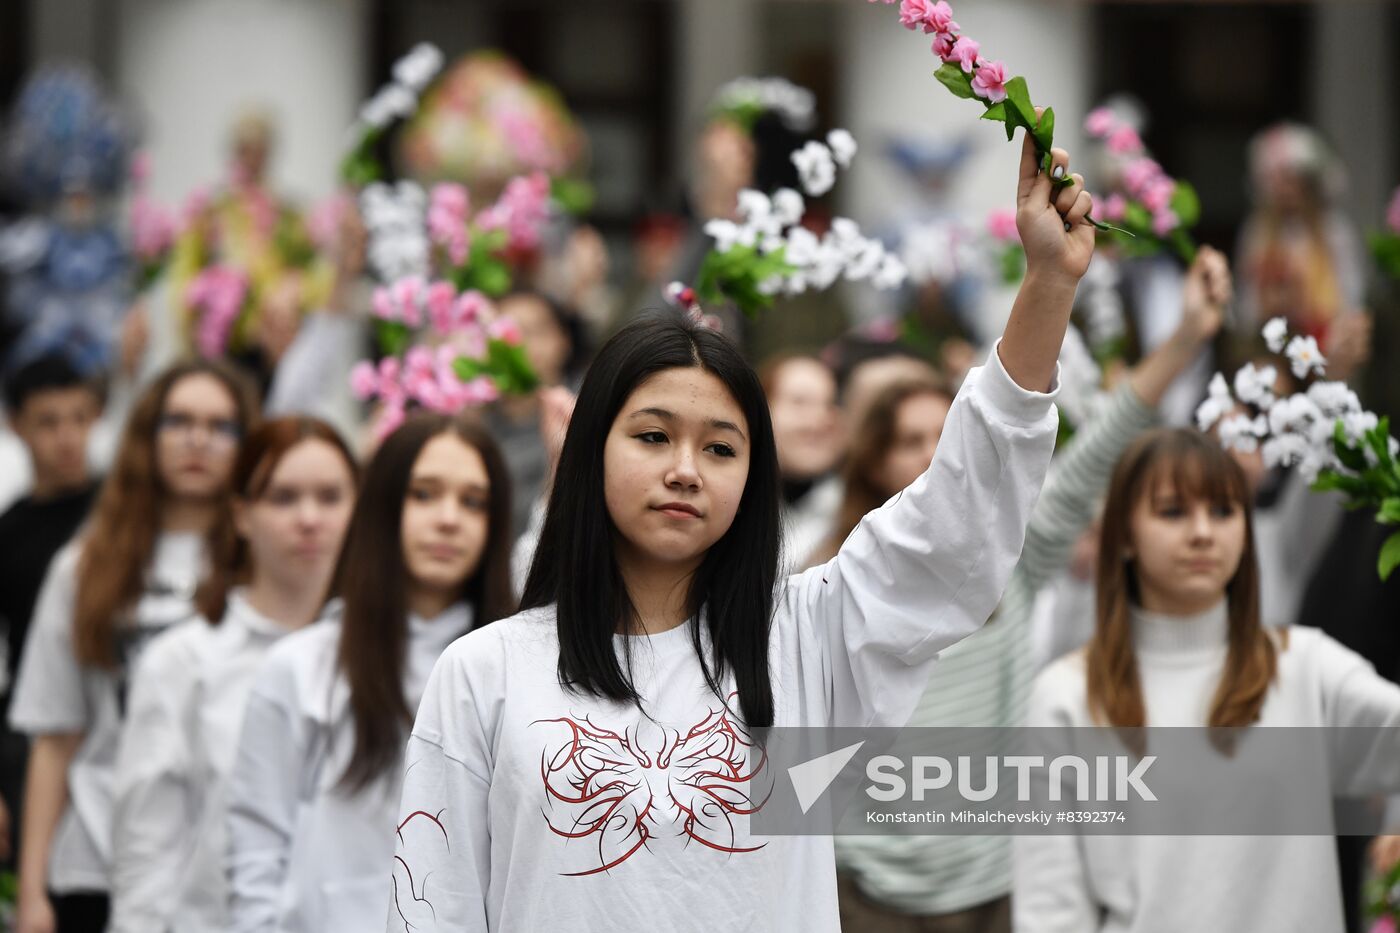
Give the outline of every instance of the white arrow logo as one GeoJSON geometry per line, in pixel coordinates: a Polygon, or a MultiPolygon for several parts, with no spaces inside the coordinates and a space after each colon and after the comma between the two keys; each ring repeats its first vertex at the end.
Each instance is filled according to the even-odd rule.
{"type": "Polygon", "coordinates": [[[846,765],[864,744],[864,740],[804,763],[790,767],[788,771],[802,812],[804,816],[828,788],[846,765]]]}

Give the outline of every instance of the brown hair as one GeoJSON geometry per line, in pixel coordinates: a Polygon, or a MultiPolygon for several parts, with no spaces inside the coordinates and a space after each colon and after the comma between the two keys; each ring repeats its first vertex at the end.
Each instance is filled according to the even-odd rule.
{"type": "Polygon", "coordinates": [[[881,389],[867,408],[865,415],[855,429],[843,473],[844,495],[831,533],[817,552],[812,563],[822,563],[833,557],[864,516],[883,505],[897,490],[883,490],[874,478],[894,446],[899,409],[908,400],[924,396],[937,396],[951,403],[953,398],[944,386],[932,379],[915,378],[898,380],[881,389]]]}
{"type": "MultiPolygon", "coordinates": [[[[237,421],[244,434],[257,419],[258,405],[252,389],[238,372],[218,361],[199,360],[175,365],[161,373],[137,400],[128,417],[113,466],[101,490],[85,533],[78,565],[74,617],[74,653],[81,664],[114,669],[119,663],[116,634],[120,614],[139,598],[160,529],[161,510],[165,497],[156,461],[155,444],[158,423],[172,388],[187,377],[206,374],[220,382],[235,402],[237,421]]],[[[226,496],[217,518],[209,530],[210,543],[231,520],[226,496]]]]}
{"type": "MultiPolygon", "coordinates": [[[[1103,514],[1098,566],[1096,630],[1087,647],[1087,698],[1093,719],[1124,730],[1148,726],[1130,623],[1130,606],[1141,598],[1133,562],[1125,557],[1131,546],[1131,517],[1136,506],[1163,478],[1171,482],[1183,497],[1242,508],[1245,516],[1245,544],[1239,568],[1226,587],[1229,620],[1227,660],[1212,703],[1207,724],[1214,729],[1244,727],[1256,722],[1277,669],[1277,647],[1260,623],[1259,580],[1249,494],[1245,474],[1231,456],[1209,437],[1193,429],[1157,429],[1138,438],[1123,455],[1113,473],[1103,514]]],[[[1217,733],[1217,744],[1228,744],[1227,733],[1217,733]]]]}
{"type": "Polygon", "coordinates": [[[415,463],[424,447],[434,438],[450,432],[477,451],[485,463],[490,487],[486,544],[478,568],[464,581],[461,596],[473,608],[472,625],[475,629],[515,612],[510,576],[511,528],[511,484],[503,457],[487,429],[474,422],[421,411],[413,415],[382,444],[367,467],[332,584],[332,593],[344,600],[338,664],[350,687],[350,706],[354,722],[354,750],[341,782],[348,791],[361,790],[398,763],[413,715],[402,690],[408,643],[408,571],[402,556],[402,514],[415,463]]]}
{"type": "MultiPolygon", "coordinates": [[[[248,502],[254,501],[264,495],[281,460],[290,450],[307,440],[319,440],[330,444],[340,454],[349,470],[353,484],[358,482],[358,466],[353,455],[339,433],[324,421],[306,416],[287,416],[263,423],[249,434],[241,446],[233,467],[230,484],[232,497],[248,502]]],[[[234,586],[248,583],[252,572],[251,555],[247,541],[238,534],[231,521],[216,529],[210,551],[210,571],[195,597],[196,608],[210,624],[219,625],[227,608],[228,593],[234,586]]]]}

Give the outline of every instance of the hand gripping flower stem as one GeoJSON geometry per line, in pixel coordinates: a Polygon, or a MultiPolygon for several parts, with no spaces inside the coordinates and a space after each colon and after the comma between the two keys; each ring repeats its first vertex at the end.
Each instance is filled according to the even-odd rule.
{"type": "MultiPolygon", "coordinates": [[[[978,73],[986,62],[979,59],[968,72],[956,63],[945,63],[935,73],[935,78],[957,97],[981,102],[986,107],[982,119],[1004,123],[1008,141],[1013,140],[1016,128],[1023,127],[1033,140],[1040,171],[1051,172],[1055,117],[1053,108],[1045,108],[1037,117],[1037,108],[1032,104],[1025,79],[1019,76],[1001,82],[1001,89],[990,96],[1003,98],[995,101],[979,94],[974,84],[978,73]]],[[[1101,232],[1114,231],[1132,237],[1130,232],[1095,219],[1090,214],[1083,219],[1101,232]]],[[[1057,189],[1073,184],[1073,179],[1067,175],[1051,181],[1057,189]]]]}
{"type": "Polygon", "coordinates": [[[1085,221],[1093,202],[1078,176],[1069,174],[1069,155],[1062,150],[1053,150],[1051,171],[1045,171],[1037,158],[1035,141],[1028,135],[1023,144],[1017,191],[1017,227],[1026,252],[1027,274],[1014,303],[999,349],[1000,361],[1013,380],[1028,390],[1042,392],[1050,390],[1077,286],[1087,268],[1095,246],[1095,233],[1085,221]],[[1071,184],[1057,189],[1051,180],[1058,177],[1072,178],[1071,184]]]}

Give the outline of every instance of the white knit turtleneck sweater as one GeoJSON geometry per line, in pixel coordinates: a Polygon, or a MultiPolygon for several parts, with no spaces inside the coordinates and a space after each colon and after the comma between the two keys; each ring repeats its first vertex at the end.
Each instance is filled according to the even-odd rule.
{"type": "MultiPolygon", "coordinates": [[[[1334,843],[1331,836],[1065,836],[1018,837],[1015,847],[1015,928],[1018,933],[1089,933],[1245,933],[1249,931],[1341,932],[1343,919],[1334,843]]],[[[1376,771],[1344,774],[1350,785],[1339,791],[1400,793],[1400,687],[1381,678],[1366,661],[1316,629],[1293,628],[1279,656],[1278,672],[1256,727],[1307,726],[1388,726],[1383,739],[1390,747],[1376,750],[1376,771]]],[[[1171,617],[1135,610],[1131,621],[1148,726],[1205,726],[1227,653],[1227,614],[1225,602],[1198,616],[1171,617]]],[[[1087,707],[1083,650],[1055,661],[1037,680],[1028,724],[1042,727],[1095,726],[1087,707]]],[[[1316,807],[1331,808],[1330,795],[1320,789],[1316,807]]]]}

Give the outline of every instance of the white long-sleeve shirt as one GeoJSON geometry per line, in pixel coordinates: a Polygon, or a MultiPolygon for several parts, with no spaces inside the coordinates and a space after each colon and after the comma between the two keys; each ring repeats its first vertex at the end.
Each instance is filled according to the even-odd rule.
{"type": "Polygon", "coordinates": [[[31,735],[82,734],[82,741],[67,772],[68,804],[61,816],[51,845],[47,884],[55,893],[109,891],[112,854],[111,832],[114,803],[114,776],[129,678],[144,647],[164,630],[194,617],[193,597],[204,567],[203,538],[195,534],[180,533],[159,536],[147,571],[143,594],[118,623],[119,666],[114,671],[83,666],[74,655],[73,628],[81,538],[70,543],[55,557],[39,595],[17,682],[9,719],[14,730],[31,735]]]}
{"type": "MultiPolygon", "coordinates": [[[[1334,837],[1325,835],[1287,836],[1044,835],[1015,838],[1013,907],[1016,933],[1228,933],[1293,930],[1311,933],[1341,933],[1344,925],[1334,837]]],[[[1317,788],[1316,812],[1331,814],[1332,791],[1341,796],[1398,792],[1400,783],[1400,687],[1380,677],[1368,662],[1318,630],[1293,626],[1278,657],[1277,673],[1256,727],[1375,727],[1377,743],[1359,767],[1331,768],[1338,786],[1317,788]]],[[[1181,618],[1134,611],[1131,623],[1148,726],[1205,726],[1228,652],[1226,603],[1201,615],[1181,618]]],[[[1077,651],[1048,666],[1036,683],[1028,722],[1031,726],[1069,728],[1095,725],[1088,711],[1084,651],[1077,651]]],[[[1219,793],[1250,793],[1221,787],[1219,793]]]]}
{"type": "Polygon", "coordinates": [[[227,888],[224,871],[226,840],[224,794],[252,681],[267,652],[289,629],[255,611],[238,589],[231,594],[224,617],[216,627],[201,618],[184,623],[153,641],[141,660],[129,704],[116,770],[112,915],[107,933],[222,933],[227,930],[227,888]]]}
{"type": "MultiPolygon", "coordinates": [[[[645,708],[564,691],[556,679],[559,650],[553,609],[544,607],[477,630],[448,649],[432,675],[407,749],[390,931],[693,930],[836,931],[838,918],[833,847],[830,836],[749,838],[743,800],[706,791],[704,776],[723,765],[694,763],[693,752],[741,756],[739,716],[707,688],[691,639],[693,621],[665,633],[633,638],[632,678],[645,708]]],[[[939,651],[978,629],[995,607],[1021,552],[1025,529],[1051,455],[1057,423],[1051,396],[1021,390],[995,360],[970,375],[950,412],[937,455],[928,471],[902,494],[865,518],[832,561],[785,580],[776,595],[769,647],[776,726],[902,725],[915,705],[939,651]]]]}
{"type": "MultiPolygon", "coordinates": [[[[389,902],[396,813],[402,768],[396,764],[365,790],[352,795],[339,786],[353,751],[354,734],[349,705],[349,686],[338,666],[340,622],[330,618],[284,638],[271,649],[249,695],[227,795],[229,924],[225,929],[242,933],[349,933],[380,930],[389,902]]],[[[446,646],[471,627],[471,608],[461,603],[431,621],[411,616],[403,691],[411,709],[416,708],[433,665],[446,646]]]]}

